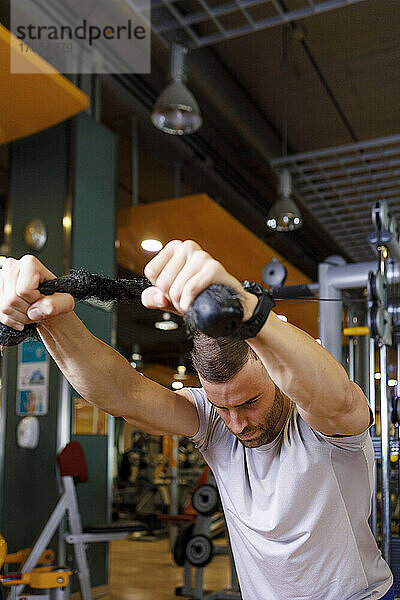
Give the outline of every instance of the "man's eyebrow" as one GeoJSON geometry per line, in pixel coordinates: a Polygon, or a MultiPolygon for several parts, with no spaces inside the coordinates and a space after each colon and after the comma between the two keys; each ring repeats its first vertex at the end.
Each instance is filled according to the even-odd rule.
{"type": "MultiPolygon", "coordinates": [[[[260,393],[255,396],[238,405],[233,407],[234,408],[238,408],[250,403],[251,402],[259,398],[262,394],[260,393]]],[[[209,400],[209,401],[215,408],[219,408],[222,409],[227,407],[222,407],[215,404],[209,400]]]]}

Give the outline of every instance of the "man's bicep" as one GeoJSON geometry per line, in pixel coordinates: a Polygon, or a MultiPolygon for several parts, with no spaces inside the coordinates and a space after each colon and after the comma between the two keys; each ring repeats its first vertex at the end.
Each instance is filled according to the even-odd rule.
{"type": "Polygon", "coordinates": [[[199,426],[199,420],[194,400],[188,390],[172,391],[147,378],[143,377],[141,381],[140,390],[135,391],[131,410],[123,416],[126,421],[141,430],[156,435],[180,435],[191,437],[197,433],[199,426]]]}

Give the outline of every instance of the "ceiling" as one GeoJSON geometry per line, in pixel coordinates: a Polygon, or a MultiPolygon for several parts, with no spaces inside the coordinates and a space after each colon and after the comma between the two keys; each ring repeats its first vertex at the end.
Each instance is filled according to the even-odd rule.
{"type": "Polygon", "coordinates": [[[371,230],[372,205],[378,200],[384,199],[391,207],[391,214],[398,220],[400,216],[399,193],[400,171],[400,134],[317,151],[293,154],[288,157],[274,159],[271,163],[278,172],[283,169],[291,171],[297,193],[313,209],[313,213],[340,245],[358,262],[374,260],[376,250],[365,241],[371,230]]]}
{"type": "MultiPolygon", "coordinates": [[[[396,0],[387,0],[380,2],[365,0],[351,5],[302,20],[297,23],[304,33],[304,39],[296,40],[292,33],[289,51],[289,83],[288,134],[290,150],[297,153],[390,135],[400,130],[400,117],[397,105],[400,95],[399,63],[400,57],[400,6],[396,0]],[[323,84],[311,59],[311,54],[336,102],[336,106],[323,84]],[[347,124],[338,112],[337,105],[341,108],[347,124]]],[[[282,27],[278,27],[217,44],[213,50],[236,77],[261,110],[275,126],[278,131],[282,131],[282,75],[280,71],[282,60],[282,27]]]]}
{"type": "MultiPolygon", "coordinates": [[[[264,220],[276,196],[276,176],[282,166],[285,102],[287,98],[287,142],[289,158],[311,152],[315,178],[320,150],[351,145],[359,163],[372,139],[396,136],[400,131],[400,76],[400,6],[396,0],[344,2],[319,2],[298,0],[255,2],[244,0],[229,3],[225,0],[153,0],[152,72],[148,75],[116,76],[103,79],[103,119],[111,127],[118,129],[121,144],[126,150],[120,154],[120,208],[132,202],[130,117],[136,114],[139,124],[139,198],[143,204],[175,197],[174,165],[181,163],[180,195],[205,192],[262,240],[311,279],[316,280],[318,263],[333,254],[341,254],[348,262],[371,259],[374,255],[366,241],[370,220],[370,206],[387,188],[375,184],[368,196],[357,198],[357,179],[353,182],[352,201],[340,190],[329,197],[329,203],[320,195],[307,196],[304,183],[297,177],[300,160],[287,163],[294,176],[295,191],[306,222],[300,230],[287,234],[268,231],[264,220]],[[165,86],[168,69],[168,41],[189,41],[186,24],[172,30],[178,21],[193,21],[206,7],[212,15],[231,6],[231,16],[224,20],[225,30],[238,25],[232,8],[251,6],[268,20],[276,17],[276,22],[244,34],[227,38],[212,18],[191,25],[201,43],[192,41],[188,59],[188,84],[202,109],[204,124],[197,134],[178,139],[159,132],[150,125],[149,117],[155,98],[165,86]],[[287,75],[285,80],[283,58],[283,18],[289,23],[287,75]],[[309,16],[304,16],[307,5],[311,10],[309,16]]],[[[399,189],[400,183],[396,154],[387,155],[380,145],[380,165],[366,169],[365,182],[376,182],[376,175],[390,176],[389,204],[400,217],[399,189]]],[[[341,152],[332,152],[333,167],[343,168],[341,152]]],[[[233,253],[244,250],[233,248],[233,253]]]]}
{"type": "Polygon", "coordinates": [[[205,0],[189,0],[181,4],[168,0],[153,0],[151,17],[153,30],[169,42],[179,33],[182,41],[188,48],[199,48],[259,31],[299,20],[331,10],[348,6],[362,0],[290,0],[286,3],[279,0],[238,0],[234,3],[205,0]]]}
{"type": "MultiPolygon", "coordinates": [[[[304,216],[304,226],[296,232],[285,234],[267,231],[264,220],[276,196],[276,170],[270,163],[282,157],[285,105],[287,98],[287,135],[289,155],[309,152],[391,136],[400,132],[400,83],[399,70],[400,48],[400,7],[397,0],[378,2],[374,0],[343,1],[281,0],[266,1],[244,0],[229,3],[225,0],[152,0],[153,35],[151,75],[118,77],[104,82],[104,120],[109,123],[115,118],[114,103],[122,103],[118,111],[126,115],[138,110],[138,98],[146,110],[140,114],[141,142],[161,164],[171,167],[176,153],[184,166],[183,183],[191,182],[185,192],[207,192],[260,237],[313,279],[316,275],[317,264],[331,254],[342,254],[349,262],[373,258],[371,251],[359,252],[366,239],[373,193],[359,203],[353,194],[352,222],[346,226],[350,213],[340,212],[349,199],[340,192],[335,195],[333,204],[343,224],[342,232],[322,218],[326,206],[321,198],[310,197],[302,187],[295,188],[304,216]],[[168,67],[168,43],[171,39],[187,41],[192,46],[188,58],[188,84],[201,106],[204,124],[197,134],[178,140],[154,130],[147,120],[154,100],[165,84],[168,67]],[[289,22],[287,80],[284,75],[282,20],[289,22]],[[245,27],[244,13],[254,22],[247,33],[226,36],[235,27],[245,27]],[[356,239],[354,244],[344,243],[349,230],[356,239]],[[358,212],[364,223],[360,231],[356,229],[358,212]],[[236,193],[217,186],[222,182],[236,193]],[[215,17],[224,13],[222,26],[215,17]],[[257,19],[265,25],[253,27],[257,19]],[[187,23],[192,23],[189,36],[187,23]]],[[[400,180],[398,169],[393,171],[393,156],[390,163],[384,155],[378,168],[385,172],[394,171],[388,201],[396,213],[400,180]]],[[[372,191],[377,197],[386,187],[376,184],[372,191]]]]}
{"type": "MultiPolygon", "coordinates": [[[[378,2],[374,0],[323,2],[287,0],[286,20],[308,6],[311,16],[290,22],[288,82],[289,109],[288,119],[289,145],[292,152],[300,152],[388,135],[398,130],[399,116],[396,104],[400,94],[398,71],[400,52],[400,7],[396,0],[378,2]],[[328,12],[313,13],[312,5],[331,7],[328,12]],[[343,114],[338,113],[339,106],[343,114]]],[[[282,62],[282,29],[277,18],[274,27],[255,31],[224,41],[221,34],[216,43],[208,44],[221,62],[279,134],[282,130],[283,79],[282,62]]],[[[173,6],[175,13],[187,14],[191,5],[193,12],[204,11],[205,0],[180,1],[164,0],[151,3],[154,7],[165,6],[162,13],[159,8],[153,8],[153,13],[158,15],[156,29],[161,27],[163,17],[169,23],[167,14],[173,6]]],[[[253,4],[255,9],[267,11],[271,16],[278,13],[277,6],[286,6],[281,0],[260,2],[215,0],[207,3],[215,9],[227,6],[253,4]]],[[[173,36],[187,38],[186,32],[181,28],[163,33],[163,39],[173,36]]],[[[201,56],[201,50],[193,49],[191,54],[201,56]]]]}

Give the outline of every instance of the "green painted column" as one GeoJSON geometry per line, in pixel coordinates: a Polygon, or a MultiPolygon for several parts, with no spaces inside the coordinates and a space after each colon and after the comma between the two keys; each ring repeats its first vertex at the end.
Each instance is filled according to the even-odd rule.
{"type": "MultiPolygon", "coordinates": [[[[81,114],[74,121],[73,192],[71,266],[75,268],[83,268],[112,277],[115,275],[115,237],[117,172],[116,167],[117,143],[115,135],[86,114],[81,114]]],[[[113,431],[112,418],[109,417],[108,435],[82,435],[74,436],[83,446],[88,461],[89,482],[77,489],[83,525],[110,521],[111,514],[113,431]]],[[[112,344],[114,320],[114,313],[103,308],[82,303],[76,307],[76,312],[92,333],[108,344],[112,344]]],[[[108,544],[92,544],[87,548],[91,571],[92,585],[97,587],[107,583],[108,571],[108,544]]]]}
{"type": "MultiPolygon", "coordinates": [[[[11,171],[9,223],[13,226],[10,238],[10,255],[18,258],[27,253],[34,254],[58,276],[72,267],[84,267],[110,276],[114,276],[115,260],[116,139],[110,131],[85,113],[72,120],[13,144],[11,171]],[[26,245],[23,234],[26,224],[34,218],[40,218],[46,225],[48,236],[44,249],[34,252],[26,245]],[[63,221],[66,216],[71,217],[71,235],[67,237],[63,221]]],[[[49,517],[59,495],[56,461],[61,422],[67,432],[71,424],[65,422],[72,409],[62,412],[63,394],[63,377],[54,362],[50,361],[48,414],[38,416],[40,430],[39,445],[34,449],[19,448],[16,439],[16,430],[21,417],[16,414],[18,349],[6,349],[2,361],[2,389],[0,431],[0,530],[8,542],[10,552],[32,545],[49,517]]],[[[81,501],[80,508],[84,524],[106,521],[109,517],[111,492],[111,451],[114,440],[106,436],[78,436],[87,454],[90,481],[78,493],[81,501]]],[[[98,307],[83,304],[76,307],[76,311],[91,331],[106,342],[111,343],[113,335],[113,313],[98,307]]],[[[89,555],[93,586],[107,584],[108,570],[108,555],[106,543],[90,546],[89,555]]],[[[71,403],[73,392],[70,387],[67,402],[71,403]]],[[[52,545],[56,550],[56,539],[52,545]]]]}

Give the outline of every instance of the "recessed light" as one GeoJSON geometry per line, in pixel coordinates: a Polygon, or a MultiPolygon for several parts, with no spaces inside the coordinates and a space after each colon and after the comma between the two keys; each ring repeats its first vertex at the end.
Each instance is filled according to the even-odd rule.
{"type": "Polygon", "coordinates": [[[169,312],[164,312],[162,316],[162,321],[155,322],[154,324],[155,328],[166,331],[177,329],[179,326],[177,322],[172,320],[169,312]]]}
{"type": "Polygon", "coordinates": [[[165,321],[155,322],[155,327],[158,329],[166,331],[174,330],[178,328],[179,327],[178,323],[175,322],[171,320],[169,321],[165,321]]]}
{"type": "Polygon", "coordinates": [[[141,242],[141,247],[145,250],[151,252],[156,252],[162,249],[163,245],[159,240],[151,239],[146,239],[141,242]]]}
{"type": "Polygon", "coordinates": [[[173,382],[172,383],[172,388],[175,389],[181,389],[185,386],[184,385],[182,382],[178,381],[175,381],[173,382]]]}

